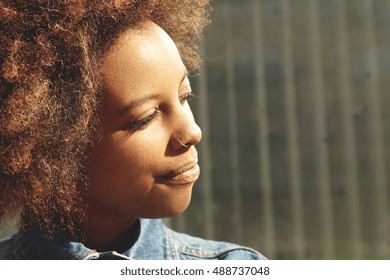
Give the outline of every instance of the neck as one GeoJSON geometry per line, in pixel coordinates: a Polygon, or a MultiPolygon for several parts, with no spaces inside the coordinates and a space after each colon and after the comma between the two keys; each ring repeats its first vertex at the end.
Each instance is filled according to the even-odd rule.
{"type": "Polygon", "coordinates": [[[139,233],[139,230],[137,218],[126,216],[120,216],[98,213],[92,209],[88,210],[87,222],[85,227],[87,240],[86,240],[85,245],[90,248],[101,252],[106,251],[115,251],[122,252],[133,245],[137,238],[139,233]]]}

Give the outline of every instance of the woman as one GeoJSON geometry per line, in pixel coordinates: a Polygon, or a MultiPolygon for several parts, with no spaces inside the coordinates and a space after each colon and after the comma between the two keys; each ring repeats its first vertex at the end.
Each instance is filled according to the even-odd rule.
{"type": "Polygon", "coordinates": [[[0,259],[262,259],[261,255],[253,250],[222,242],[207,241],[178,233],[164,227],[159,218],[176,215],[184,211],[190,202],[192,187],[199,175],[195,145],[201,140],[201,132],[194,120],[188,101],[192,94],[187,74],[199,66],[197,42],[207,19],[208,0],[189,1],[99,0],[82,1],[2,0],[0,4],[1,79],[0,84],[0,184],[1,216],[21,214],[20,232],[0,244],[0,259]]]}

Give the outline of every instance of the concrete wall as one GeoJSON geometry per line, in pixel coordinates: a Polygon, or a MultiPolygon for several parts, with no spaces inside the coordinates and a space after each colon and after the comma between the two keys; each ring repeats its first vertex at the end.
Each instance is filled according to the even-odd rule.
{"type": "Polygon", "coordinates": [[[256,248],[270,258],[283,259],[318,259],[389,258],[389,221],[390,111],[390,78],[390,1],[383,0],[214,0],[213,25],[207,30],[205,48],[205,65],[199,77],[192,78],[195,91],[200,96],[192,104],[198,121],[204,132],[203,142],[199,145],[202,175],[195,188],[193,202],[186,214],[168,222],[175,228],[206,237],[236,242],[256,248]]]}

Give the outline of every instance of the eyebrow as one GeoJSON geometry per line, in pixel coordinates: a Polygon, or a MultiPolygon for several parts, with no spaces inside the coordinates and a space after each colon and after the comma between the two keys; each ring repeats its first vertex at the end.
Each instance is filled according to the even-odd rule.
{"type": "MultiPolygon", "coordinates": [[[[121,115],[122,114],[126,112],[144,104],[151,100],[155,99],[157,98],[159,94],[152,94],[139,99],[133,101],[128,104],[124,107],[117,111],[117,114],[121,115]]],[[[183,77],[181,80],[180,85],[185,80],[188,74],[187,69],[186,70],[185,68],[183,77]]]]}
{"type": "Polygon", "coordinates": [[[158,95],[157,94],[153,94],[137,100],[131,102],[124,107],[117,111],[117,114],[121,115],[122,114],[137,107],[142,105],[142,104],[146,103],[151,100],[157,98],[158,95]]]}

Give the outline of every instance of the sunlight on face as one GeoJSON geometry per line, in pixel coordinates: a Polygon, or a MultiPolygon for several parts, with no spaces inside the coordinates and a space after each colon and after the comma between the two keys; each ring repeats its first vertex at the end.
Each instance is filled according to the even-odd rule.
{"type": "Polygon", "coordinates": [[[174,43],[167,33],[151,21],[143,23],[139,28],[129,30],[122,34],[105,56],[101,68],[104,86],[104,106],[102,120],[104,132],[103,138],[93,150],[89,159],[87,168],[91,179],[89,191],[89,212],[99,215],[125,216],[150,218],[171,216],[181,213],[189,204],[193,185],[199,175],[199,168],[197,164],[197,152],[194,146],[201,140],[201,131],[195,122],[187,100],[191,95],[191,89],[185,67],[174,43]]]}

